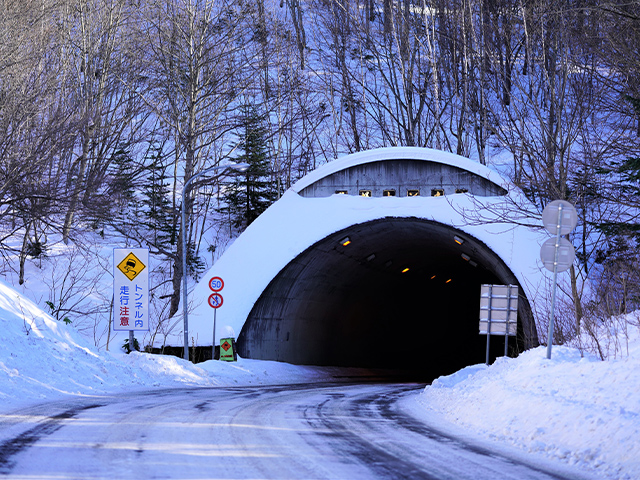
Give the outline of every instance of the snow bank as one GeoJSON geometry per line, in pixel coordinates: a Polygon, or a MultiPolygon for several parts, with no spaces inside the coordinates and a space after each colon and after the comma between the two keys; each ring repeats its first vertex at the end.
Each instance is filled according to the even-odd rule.
{"type": "Polygon", "coordinates": [[[160,382],[156,379],[161,375],[163,384],[214,384],[209,378],[200,374],[201,369],[186,362],[169,365],[171,361],[158,362],[153,369],[133,365],[135,356],[129,357],[123,353],[111,354],[97,351],[78,334],[74,327],[55,320],[31,301],[20,295],[4,283],[0,282],[0,342],[3,346],[0,358],[0,404],[3,410],[16,406],[58,397],[62,394],[75,394],[88,395],[133,388],[149,387],[160,382]]]}
{"type": "Polygon", "coordinates": [[[210,361],[195,365],[178,357],[153,355],[137,352],[127,355],[120,351],[119,345],[113,345],[111,352],[98,351],[84,340],[74,327],[55,320],[31,301],[19,294],[5,283],[0,282],[0,378],[0,413],[35,403],[57,399],[64,395],[94,395],[158,387],[207,386],[290,383],[329,378],[335,373],[335,369],[327,368],[297,367],[276,362],[263,362],[241,359],[236,363],[210,361]]]}
{"type": "Polygon", "coordinates": [[[551,360],[546,359],[546,346],[525,352],[516,359],[500,358],[492,366],[480,365],[470,366],[452,375],[436,379],[420,396],[419,401],[426,410],[481,436],[593,470],[602,478],[619,479],[640,479],[640,348],[640,330],[635,327],[627,331],[631,347],[627,357],[603,361],[570,347],[553,346],[551,360]]]}

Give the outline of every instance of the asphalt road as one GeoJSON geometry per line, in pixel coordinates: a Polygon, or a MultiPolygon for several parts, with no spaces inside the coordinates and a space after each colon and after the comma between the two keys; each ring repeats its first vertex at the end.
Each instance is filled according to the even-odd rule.
{"type": "Polygon", "coordinates": [[[423,384],[361,384],[323,383],[311,384],[230,388],[226,387],[157,391],[115,396],[104,396],[44,404],[0,417],[0,477],[15,479],[111,479],[379,479],[423,479],[480,480],[579,479],[582,475],[540,465],[519,455],[517,459],[490,451],[490,447],[469,442],[436,430],[403,409],[400,400],[419,391],[423,384]]]}

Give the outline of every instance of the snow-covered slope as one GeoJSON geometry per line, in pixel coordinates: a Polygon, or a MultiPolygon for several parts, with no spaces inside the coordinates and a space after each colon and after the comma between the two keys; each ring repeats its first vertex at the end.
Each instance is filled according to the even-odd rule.
{"type": "Polygon", "coordinates": [[[58,398],[64,394],[85,395],[112,393],[127,390],[160,387],[201,386],[299,382],[317,378],[330,378],[335,369],[325,368],[298,367],[274,362],[264,362],[242,359],[238,363],[208,362],[195,365],[177,357],[153,355],[135,352],[129,355],[122,352],[118,345],[111,348],[111,352],[98,351],[92,346],[70,325],[55,320],[31,301],[18,293],[4,282],[0,282],[0,413],[26,405],[58,398]]]}

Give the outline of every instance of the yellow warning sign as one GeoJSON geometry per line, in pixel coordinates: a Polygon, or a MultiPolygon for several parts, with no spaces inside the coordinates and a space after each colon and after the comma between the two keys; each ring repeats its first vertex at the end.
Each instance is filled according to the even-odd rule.
{"type": "Polygon", "coordinates": [[[131,252],[118,264],[117,268],[131,281],[141,272],[147,267],[131,252]]]}

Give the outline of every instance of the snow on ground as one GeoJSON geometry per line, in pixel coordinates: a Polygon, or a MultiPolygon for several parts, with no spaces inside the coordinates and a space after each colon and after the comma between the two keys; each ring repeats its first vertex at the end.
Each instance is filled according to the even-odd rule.
{"type": "Polygon", "coordinates": [[[628,316],[629,327],[623,340],[628,346],[621,358],[604,361],[586,354],[582,355],[578,349],[554,345],[550,361],[545,346],[524,352],[517,358],[500,358],[488,368],[485,364],[470,366],[446,377],[441,377],[425,388],[418,400],[425,410],[447,421],[470,430],[482,437],[513,445],[527,451],[554,458],[598,472],[601,478],[622,479],[640,479],[640,311],[628,316]]]}
{"type": "Polygon", "coordinates": [[[0,283],[0,413],[31,404],[57,399],[64,395],[93,395],[158,387],[211,386],[289,383],[328,379],[335,373],[335,369],[294,366],[280,363],[242,359],[235,363],[211,361],[195,365],[178,358],[134,352],[127,356],[118,345],[112,345],[111,351],[97,351],[70,325],[56,321],[30,300],[19,294],[4,282],[0,283]]]}
{"type": "MultiPolygon", "coordinates": [[[[412,402],[429,422],[436,422],[441,428],[462,431],[469,435],[511,445],[525,451],[584,467],[604,479],[640,479],[640,329],[637,314],[628,316],[630,328],[624,333],[629,347],[616,359],[603,362],[593,357],[583,357],[577,349],[554,346],[551,360],[546,360],[546,348],[531,349],[516,359],[500,358],[491,366],[475,365],[434,381],[412,402]]],[[[127,355],[114,346],[110,352],[98,351],[84,340],[71,325],[56,321],[5,283],[0,284],[0,414],[36,403],[59,399],[66,395],[85,396],[162,387],[243,385],[305,382],[331,379],[337,369],[294,366],[280,363],[241,359],[236,363],[210,361],[195,365],[175,357],[134,353],[127,355]]]]}

